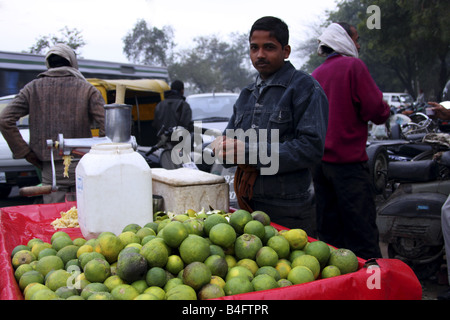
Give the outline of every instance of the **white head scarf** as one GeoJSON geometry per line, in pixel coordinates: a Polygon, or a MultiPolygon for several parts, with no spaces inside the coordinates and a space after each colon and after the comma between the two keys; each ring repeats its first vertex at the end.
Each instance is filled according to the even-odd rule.
{"type": "Polygon", "coordinates": [[[322,49],[322,46],[326,46],[332,49],[336,52],[343,55],[358,58],[358,51],[352,39],[348,34],[343,27],[336,23],[331,23],[325,30],[322,35],[318,38],[319,42],[318,51],[319,56],[326,56],[322,49]]]}
{"type": "Polygon", "coordinates": [[[60,71],[66,70],[76,77],[85,80],[85,78],[78,69],[78,64],[75,52],[70,46],[61,43],[54,46],[50,48],[46,55],[45,59],[45,63],[49,71],[57,73],[60,71]],[[51,68],[48,62],[48,58],[53,54],[54,54],[64,58],[69,61],[71,67],[65,67],[51,68]]]}

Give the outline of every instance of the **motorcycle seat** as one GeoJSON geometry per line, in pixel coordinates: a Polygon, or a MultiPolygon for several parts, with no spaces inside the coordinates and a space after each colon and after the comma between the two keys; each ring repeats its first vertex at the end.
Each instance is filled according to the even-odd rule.
{"type": "Polygon", "coordinates": [[[440,159],[440,163],[445,166],[450,167],[450,151],[447,151],[443,152],[441,157],[440,159]]]}
{"type": "Polygon", "coordinates": [[[415,143],[411,143],[413,144],[405,144],[400,146],[397,153],[404,156],[413,158],[414,157],[424,152],[432,150],[432,146],[427,144],[415,143]]]}
{"type": "Polygon", "coordinates": [[[389,163],[388,170],[388,176],[390,180],[394,180],[400,182],[423,182],[432,181],[437,179],[439,174],[437,161],[432,160],[422,160],[418,161],[393,161],[389,163]]]}
{"type": "Polygon", "coordinates": [[[414,134],[409,134],[405,136],[405,139],[409,141],[422,141],[423,139],[426,135],[426,133],[416,133],[414,134]]]}

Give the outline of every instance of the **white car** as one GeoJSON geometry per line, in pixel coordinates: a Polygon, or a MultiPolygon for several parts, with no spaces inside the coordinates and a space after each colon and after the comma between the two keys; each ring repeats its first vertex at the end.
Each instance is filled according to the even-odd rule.
{"type": "Polygon", "coordinates": [[[203,127],[209,129],[215,129],[221,132],[225,129],[233,112],[233,107],[239,95],[236,93],[206,93],[202,94],[195,94],[187,96],[186,100],[190,105],[192,112],[192,118],[195,123],[200,121],[205,124],[203,127]]]}
{"type": "MultiPolygon", "coordinates": [[[[233,113],[233,107],[240,94],[234,93],[205,93],[203,94],[195,94],[187,96],[186,100],[190,105],[192,112],[192,118],[194,122],[194,126],[202,130],[202,139],[203,145],[211,143],[215,138],[223,133],[233,113]],[[212,133],[212,135],[204,134],[205,133],[212,133]]],[[[230,207],[238,208],[237,200],[234,190],[234,174],[237,167],[225,168],[217,162],[212,165],[202,163],[197,165],[200,169],[215,174],[223,176],[230,186],[229,195],[230,207]]],[[[197,149],[195,144],[193,148],[197,149]]]]}
{"type": "MultiPolygon", "coordinates": [[[[3,137],[3,135],[0,135],[0,198],[6,198],[9,196],[11,189],[15,186],[22,187],[35,185],[40,183],[40,179],[35,167],[30,163],[24,159],[14,159],[11,151],[7,143],[3,137]]],[[[19,130],[25,141],[29,142],[28,116],[19,119],[18,123],[19,130]]],[[[0,97],[0,112],[11,102],[15,95],[10,95],[8,96],[0,97]]]]}
{"type": "Polygon", "coordinates": [[[186,102],[190,105],[192,112],[192,119],[197,130],[202,130],[202,141],[204,145],[212,142],[216,136],[222,135],[233,113],[233,106],[239,95],[236,93],[205,93],[201,94],[194,94],[186,97],[186,102]],[[204,133],[208,130],[207,134],[204,133]]]}
{"type": "Polygon", "coordinates": [[[383,93],[383,99],[387,102],[389,106],[394,107],[397,109],[413,106],[414,100],[410,94],[406,93],[396,93],[386,92],[388,93],[383,93]]]}

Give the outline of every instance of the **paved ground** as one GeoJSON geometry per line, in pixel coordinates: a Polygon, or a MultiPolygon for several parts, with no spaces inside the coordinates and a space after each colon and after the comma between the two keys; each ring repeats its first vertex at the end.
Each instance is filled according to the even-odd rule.
{"type": "Polygon", "coordinates": [[[428,280],[422,282],[422,289],[423,291],[422,296],[422,300],[437,300],[437,296],[443,292],[447,289],[448,289],[448,285],[442,285],[437,283],[436,280],[428,280]]]}

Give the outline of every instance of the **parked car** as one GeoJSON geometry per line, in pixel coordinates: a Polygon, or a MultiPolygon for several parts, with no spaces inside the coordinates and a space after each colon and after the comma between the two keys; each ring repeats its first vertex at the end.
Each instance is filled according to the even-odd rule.
{"type": "Polygon", "coordinates": [[[387,102],[389,106],[394,107],[397,109],[405,108],[413,106],[414,100],[410,94],[406,93],[396,93],[386,92],[388,93],[383,93],[383,99],[387,102]]]}
{"type": "MultiPolygon", "coordinates": [[[[0,135],[0,198],[7,198],[14,186],[22,187],[35,185],[40,183],[40,178],[38,173],[33,165],[24,159],[14,159],[11,151],[7,143],[3,137],[3,135],[0,135]]],[[[25,141],[29,142],[28,115],[20,119],[17,123],[19,130],[25,141]]],[[[15,95],[10,95],[8,96],[0,97],[0,112],[11,102],[15,95]]]]}
{"type": "MultiPolygon", "coordinates": [[[[207,131],[214,134],[202,134],[202,141],[202,145],[204,146],[212,142],[215,138],[223,133],[233,113],[233,106],[239,95],[236,93],[205,93],[203,94],[196,94],[187,96],[186,100],[191,107],[194,126],[202,130],[203,133],[207,131]]],[[[217,162],[212,165],[203,163],[196,165],[202,170],[215,174],[223,176],[230,186],[229,195],[230,207],[238,208],[237,200],[234,190],[234,174],[237,167],[225,168],[217,162]]],[[[194,149],[198,150],[199,146],[194,145],[194,149]]]]}
{"type": "Polygon", "coordinates": [[[233,112],[233,106],[239,95],[236,93],[206,93],[202,94],[195,94],[187,96],[186,100],[191,107],[193,121],[202,122],[207,129],[215,129],[223,132],[233,112]]]}

